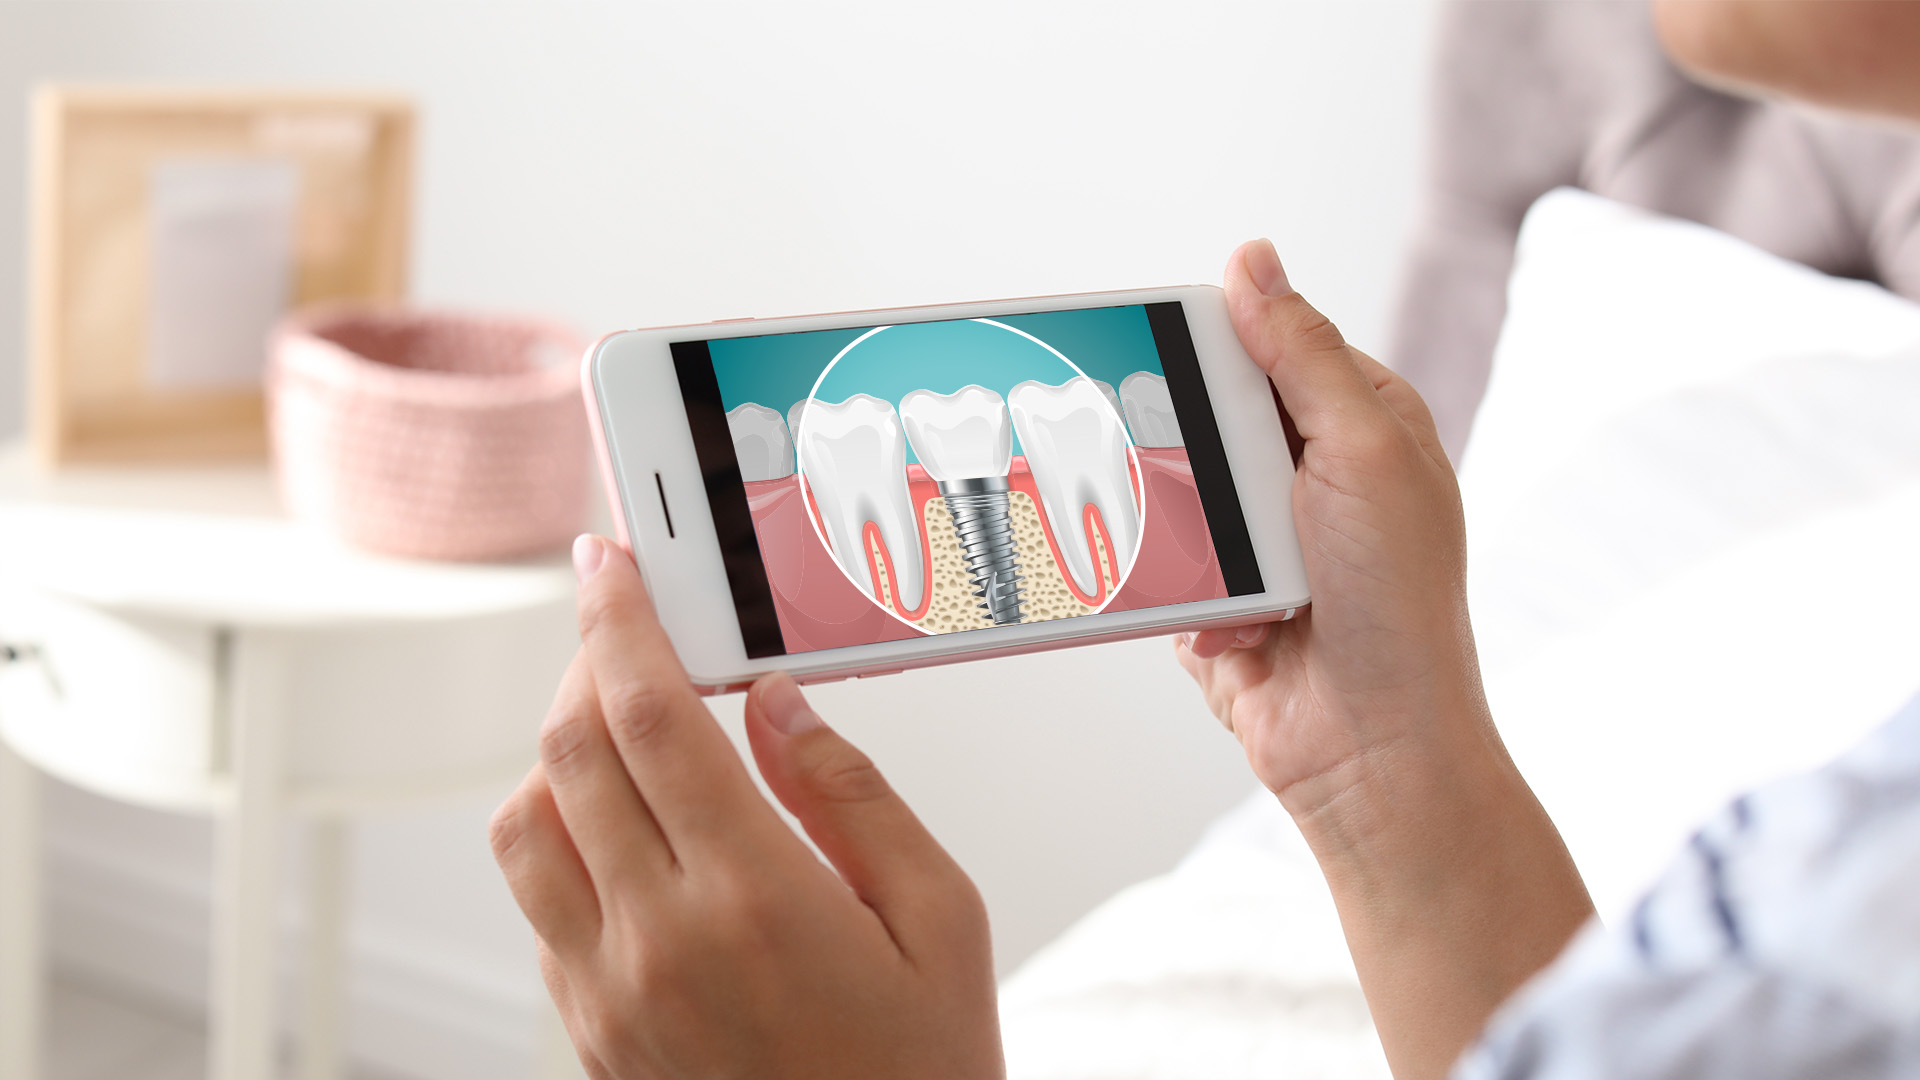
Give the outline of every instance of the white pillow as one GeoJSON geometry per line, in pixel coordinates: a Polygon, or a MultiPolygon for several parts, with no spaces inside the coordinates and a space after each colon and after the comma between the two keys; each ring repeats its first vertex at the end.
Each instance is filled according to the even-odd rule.
{"type": "Polygon", "coordinates": [[[1854,742],[1920,687],[1920,308],[1868,283],[1829,278],[1705,228],[1563,189],[1534,206],[1522,231],[1505,325],[1461,472],[1470,538],[1470,599],[1493,713],[1517,761],[1565,835],[1605,917],[1619,914],[1698,822],[1735,794],[1780,773],[1812,767],[1854,742]]]}
{"type": "MultiPolygon", "coordinates": [[[[1554,192],[1529,213],[1511,286],[1509,315],[1464,465],[1475,623],[1494,713],[1515,757],[1565,834],[1605,916],[1617,915],[1695,824],[1732,794],[1779,772],[1806,767],[1857,739],[1920,685],[1920,450],[1920,309],[1870,285],[1828,278],[1701,227],[1632,210],[1580,192],[1554,192]]],[[[1292,824],[1264,792],[1218,823],[1179,869],[1121,892],[1024,965],[1002,988],[1003,1027],[1014,1080],[1385,1077],[1327,890],[1292,824]]]]}

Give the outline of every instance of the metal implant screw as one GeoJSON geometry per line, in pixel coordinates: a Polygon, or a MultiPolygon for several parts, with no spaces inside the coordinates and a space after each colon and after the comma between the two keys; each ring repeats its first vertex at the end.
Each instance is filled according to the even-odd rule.
{"type": "Polygon", "coordinates": [[[995,625],[1022,622],[1022,578],[1010,515],[1010,488],[1005,476],[939,482],[939,490],[946,500],[977,597],[995,625]]]}

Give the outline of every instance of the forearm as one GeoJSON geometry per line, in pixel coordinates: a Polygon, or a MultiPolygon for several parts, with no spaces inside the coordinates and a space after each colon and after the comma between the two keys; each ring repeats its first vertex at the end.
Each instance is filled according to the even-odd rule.
{"type": "Polygon", "coordinates": [[[1555,827],[1500,745],[1489,725],[1470,716],[1458,723],[1456,736],[1388,746],[1283,793],[1329,881],[1355,963],[1390,1064],[1398,1080],[1442,1077],[1505,998],[1553,959],[1594,911],[1587,892],[1555,827]]]}

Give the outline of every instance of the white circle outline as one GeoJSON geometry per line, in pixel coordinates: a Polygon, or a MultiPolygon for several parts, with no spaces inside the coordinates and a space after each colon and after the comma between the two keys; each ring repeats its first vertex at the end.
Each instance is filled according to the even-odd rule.
{"type": "MultiPolygon", "coordinates": [[[[792,433],[795,447],[795,465],[804,506],[817,538],[828,552],[833,563],[846,579],[878,608],[898,621],[928,637],[945,636],[924,628],[909,620],[860,585],[834,553],[831,544],[824,535],[819,511],[811,496],[802,449],[802,437],[808,409],[801,409],[802,426],[792,433]]],[[[1101,604],[1088,614],[1101,614],[1113,601],[1130,578],[1144,544],[1145,518],[1144,493],[1144,473],[1138,457],[1138,451],[1124,417],[1102,393],[1100,400],[1118,420],[1135,482],[1129,484],[1141,523],[1141,532],[1126,567],[1101,604]]],[[[840,349],[823,369],[811,387],[805,401],[818,401],[818,390],[831,370],[853,349],[882,332],[898,325],[929,325],[925,323],[883,325],[871,328],[840,349]]],[[[1038,345],[1067,365],[1079,377],[1098,382],[1052,345],[1020,329],[990,318],[981,317],[965,320],[944,320],[982,323],[1013,333],[1038,345]]],[[[923,587],[929,594],[932,588],[930,567],[923,567],[923,587]]],[[[922,519],[916,523],[915,532],[925,525],[922,519]]],[[[1047,511],[1043,505],[1036,508],[1044,517],[1047,511]]],[[[888,402],[894,408],[897,418],[897,403],[888,402]]],[[[994,629],[989,626],[969,629],[994,629]]]]}

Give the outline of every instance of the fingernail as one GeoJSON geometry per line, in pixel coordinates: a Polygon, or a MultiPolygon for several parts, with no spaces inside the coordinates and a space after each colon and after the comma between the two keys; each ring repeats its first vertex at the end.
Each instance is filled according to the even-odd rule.
{"type": "Polygon", "coordinates": [[[572,549],[572,557],[578,582],[584,583],[596,573],[604,563],[606,558],[605,544],[599,537],[589,533],[577,536],[572,549]]]}
{"type": "Polygon", "coordinates": [[[1191,651],[1195,638],[1195,634],[1191,632],[1179,634],[1180,644],[1191,651]]]}
{"type": "Polygon", "coordinates": [[[1270,297],[1283,297],[1293,292],[1276,250],[1270,240],[1263,238],[1249,245],[1244,256],[1244,261],[1249,274],[1256,286],[1264,294],[1270,297]]]}
{"type": "Polygon", "coordinates": [[[770,725],[783,734],[790,736],[796,736],[823,726],[821,717],[810,708],[797,684],[786,674],[778,674],[768,680],[761,696],[761,704],[770,725]]]}
{"type": "Polygon", "coordinates": [[[1239,645],[1248,646],[1258,643],[1265,636],[1266,630],[1264,625],[1239,627],[1236,633],[1236,640],[1239,645]]]}

